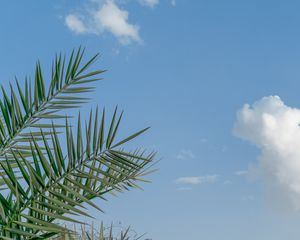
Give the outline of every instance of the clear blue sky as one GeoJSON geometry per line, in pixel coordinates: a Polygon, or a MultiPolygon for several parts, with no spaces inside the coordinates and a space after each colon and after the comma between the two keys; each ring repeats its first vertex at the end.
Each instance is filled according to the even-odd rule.
{"type": "Polygon", "coordinates": [[[96,214],[97,219],[108,222],[120,220],[140,233],[147,232],[148,237],[155,240],[180,240],[184,239],[227,240],[298,240],[300,236],[300,216],[298,211],[282,211],[272,207],[263,179],[249,180],[244,174],[251,165],[257,165],[260,149],[232,135],[232,131],[236,118],[236,112],[246,103],[251,104],[265,96],[277,95],[289,106],[300,108],[300,2],[294,1],[261,0],[243,1],[168,0],[150,1],[127,0],[103,1],[76,0],[32,1],[10,1],[2,1],[0,12],[0,82],[6,84],[16,76],[21,79],[26,75],[33,75],[35,60],[40,59],[46,74],[50,72],[50,64],[54,54],[61,51],[66,52],[81,45],[86,47],[88,56],[100,51],[102,57],[97,64],[101,68],[109,70],[104,75],[105,80],[97,85],[97,93],[93,94],[94,100],[90,105],[111,108],[118,104],[125,112],[123,134],[148,126],[153,128],[135,144],[157,150],[162,159],[157,166],[160,170],[148,177],[153,184],[142,184],[145,191],[133,190],[102,204],[107,214],[96,214]]]}

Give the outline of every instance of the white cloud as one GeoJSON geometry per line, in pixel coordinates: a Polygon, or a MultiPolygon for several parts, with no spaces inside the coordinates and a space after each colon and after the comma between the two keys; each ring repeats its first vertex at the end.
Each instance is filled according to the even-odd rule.
{"type": "Polygon", "coordinates": [[[282,196],[294,207],[300,211],[300,129],[299,125],[300,121],[300,109],[290,107],[284,104],[282,100],[277,96],[270,96],[263,98],[252,105],[246,104],[237,114],[237,119],[234,128],[235,135],[254,144],[261,149],[261,154],[258,158],[259,162],[256,170],[258,174],[264,178],[269,191],[274,195],[282,196]]]}
{"type": "Polygon", "coordinates": [[[104,29],[109,31],[115,35],[122,43],[128,43],[132,40],[139,42],[141,41],[139,34],[139,28],[137,25],[133,25],[128,23],[128,17],[129,15],[127,11],[121,9],[112,1],[108,1],[94,14],[95,22],[102,26],[104,29]]]}
{"type": "Polygon", "coordinates": [[[176,5],[176,0],[171,0],[171,5],[175,7],[176,5]]]}
{"type": "Polygon", "coordinates": [[[147,6],[152,8],[159,3],[159,0],[139,0],[139,1],[142,5],[147,6]]]}
{"type": "Polygon", "coordinates": [[[72,14],[70,14],[66,16],[65,21],[66,26],[72,31],[76,33],[83,33],[87,32],[87,30],[84,24],[80,18],[79,17],[79,16],[72,14]]]}
{"type": "Polygon", "coordinates": [[[195,157],[194,153],[190,150],[188,149],[183,149],[177,154],[176,158],[181,160],[190,159],[194,159],[195,157]]]}
{"type": "Polygon", "coordinates": [[[66,25],[72,32],[84,34],[88,33],[100,35],[106,31],[111,33],[123,44],[128,44],[134,41],[141,43],[142,41],[139,35],[139,26],[135,25],[128,22],[129,14],[126,10],[122,10],[113,0],[106,0],[105,3],[99,6],[96,11],[91,9],[85,13],[85,18],[81,19],[78,14],[70,14],[66,16],[65,21],[66,25]]]}
{"type": "Polygon", "coordinates": [[[181,177],[177,179],[176,178],[176,183],[179,184],[188,184],[195,185],[205,183],[213,183],[217,181],[218,176],[216,175],[208,175],[204,176],[195,176],[181,177]]]}

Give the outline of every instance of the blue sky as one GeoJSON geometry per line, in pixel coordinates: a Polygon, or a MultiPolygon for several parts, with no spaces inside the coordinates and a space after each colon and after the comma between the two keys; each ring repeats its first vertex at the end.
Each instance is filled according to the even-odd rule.
{"type": "Polygon", "coordinates": [[[152,129],[135,144],[157,150],[162,159],[157,166],[160,170],[148,177],[153,183],[143,185],[144,191],[135,190],[110,199],[108,203],[99,202],[107,213],[96,217],[107,222],[118,221],[131,226],[139,233],[147,232],[147,237],[157,240],[207,239],[238,240],[260,240],[299,239],[300,233],[299,223],[300,219],[297,202],[299,198],[298,182],[298,144],[296,140],[300,140],[298,131],[300,100],[300,27],[300,4],[295,1],[258,0],[246,1],[140,0],[122,0],[108,1],[94,0],[14,1],[3,1],[0,10],[0,82],[5,85],[16,76],[21,79],[26,75],[32,75],[37,58],[41,60],[45,74],[49,73],[51,60],[57,51],[68,52],[79,45],[86,46],[88,56],[100,51],[102,57],[97,64],[101,68],[109,70],[104,75],[105,80],[98,84],[91,107],[98,105],[112,110],[117,103],[125,112],[123,135],[149,125],[152,129]],[[237,126],[237,138],[233,133],[233,126],[237,126]],[[250,107],[240,110],[245,103],[249,103],[250,107]]]}

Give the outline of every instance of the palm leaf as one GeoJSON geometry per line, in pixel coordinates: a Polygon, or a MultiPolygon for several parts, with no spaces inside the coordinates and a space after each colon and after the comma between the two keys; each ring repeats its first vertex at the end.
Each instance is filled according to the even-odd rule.
{"type": "MultiPolygon", "coordinates": [[[[3,169],[2,176],[6,185],[12,192],[6,197],[0,195],[0,205],[3,209],[0,214],[1,236],[22,239],[44,238],[55,232],[64,232],[57,220],[79,223],[75,216],[81,215],[90,216],[81,209],[87,204],[100,211],[103,210],[93,202],[94,198],[104,198],[104,194],[124,191],[139,186],[135,184],[145,173],[145,169],[153,163],[154,153],[146,154],[138,150],[133,152],[122,149],[123,144],[133,139],[144,131],[140,131],[122,140],[116,141],[122,113],[119,117],[116,109],[108,124],[105,124],[104,111],[101,117],[91,111],[89,121],[86,125],[84,132],[81,128],[81,120],[78,116],[77,125],[77,133],[75,137],[67,119],[66,122],[66,151],[62,147],[55,126],[50,130],[50,139],[46,139],[47,135],[40,129],[40,135],[43,141],[38,144],[33,134],[31,141],[31,158],[24,157],[23,153],[11,150],[13,156],[18,165],[14,168],[18,173],[14,172],[9,161],[1,164],[3,169]],[[22,187],[18,177],[23,177],[22,187]],[[106,133],[105,126],[110,126],[106,133]]],[[[41,96],[44,91],[41,89],[41,96]]]]}
{"type": "MultiPolygon", "coordinates": [[[[73,50],[68,61],[61,55],[56,56],[52,66],[52,73],[49,86],[45,86],[41,65],[38,61],[36,65],[33,88],[30,81],[26,79],[23,90],[17,78],[15,82],[16,89],[10,84],[10,94],[1,86],[2,98],[0,101],[0,161],[6,158],[13,159],[12,150],[23,148],[25,152],[28,151],[30,157],[30,150],[27,149],[31,138],[23,135],[29,134],[29,129],[31,129],[31,134],[35,135],[35,140],[42,141],[42,134],[39,128],[45,129],[45,133],[49,127],[53,127],[50,121],[65,117],[65,114],[59,112],[74,108],[76,108],[87,102],[90,98],[79,96],[82,93],[86,93],[94,90],[94,87],[84,86],[92,82],[100,80],[99,75],[105,71],[101,70],[88,70],[98,57],[98,53],[84,63],[83,60],[84,51],[80,47],[77,51],[73,50]]],[[[55,128],[64,127],[60,124],[54,124],[55,128]]]]}

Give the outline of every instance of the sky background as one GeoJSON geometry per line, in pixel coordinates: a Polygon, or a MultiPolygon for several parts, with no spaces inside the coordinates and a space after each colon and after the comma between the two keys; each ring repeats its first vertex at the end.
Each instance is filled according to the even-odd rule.
{"type": "Polygon", "coordinates": [[[46,77],[50,72],[50,65],[55,53],[68,52],[81,45],[86,47],[87,57],[99,52],[101,57],[96,66],[108,70],[103,76],[105,80],[97,84],[97,92],[92,94],[93,102],[82,110],[84,114],[91,107],[98,105],[111,111],[117,105],[126,112],[121,130],[124,135],[151,125],[151,130],[137,141],[133,146],[141,146],[158,151],[158,158],[162,159],[157,165],[159,171],[149,176],[152,184],[142,184],[144,191],[134,190],[109,199],[107,203],[99,202],[106,214],[94,214],[99,221],[103,220],[107,223],[120,221],[125,225],[130,225],[139,233],[147,232],[147,237],[156,240],[204,239],[209,240],[259,240],[300,239],[300,217],[297,204],[291,208],[289,200],[275,201],[281,195],[290,197],[297,202],[299,195],[300,173],[297,159],[299,150],[290,147],[296,140],[300,140],[296,122],[300,122],[299,111],[295,108],[300,108],[300,2],[295,1],[257,0],[248,1],[182,0],[137,0],[93,1],[89,0],[15,1],[3,1],[0,10],[0,83],[6,85],[16,76],[22,81],[25,75],[33,75],[35,62],[40,59],[46,77]],[[243,109],[239,120],[236,113],[248,102],[253,115],[249,123],[243,109]],[[232,134],[236,122],[240,127],[236,134],[247,141],[242,140],[232,134]],[[277,95],[281,98],[263,98],[273,95],[277,95]],[[267,114],[273,121],[264,119],[267,114]]]}

